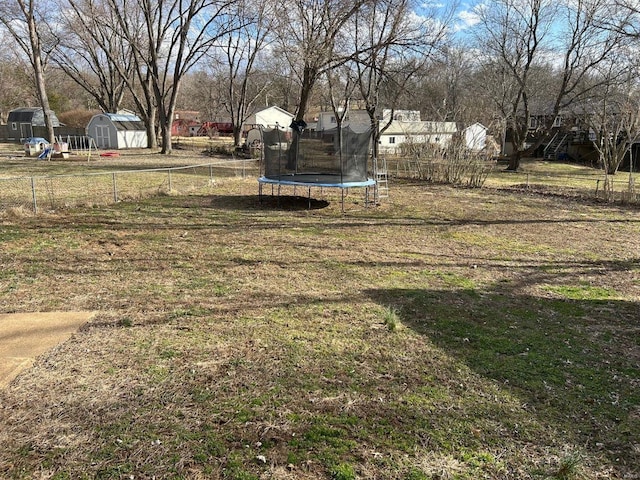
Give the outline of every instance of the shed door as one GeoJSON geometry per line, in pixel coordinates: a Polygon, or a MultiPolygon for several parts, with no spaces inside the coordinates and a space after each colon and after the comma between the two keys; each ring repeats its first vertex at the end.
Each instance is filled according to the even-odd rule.
{"type": "Polygon", "coordinates": [[[20,123],[20,137],[23,138],[32,137],[33,135],[32,127],[31,123],[20,123]]]}
{"type": "Polygon", "coordinates": [[[108,125],[95,125],[96,135],[96,144],[98,148],[111,148],[110,135],[110,130],[108,125]]]}

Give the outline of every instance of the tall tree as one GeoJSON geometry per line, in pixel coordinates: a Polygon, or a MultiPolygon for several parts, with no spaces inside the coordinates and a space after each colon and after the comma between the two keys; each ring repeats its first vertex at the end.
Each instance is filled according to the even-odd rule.
{"type": "Polygon", "coordinates": [[[241,142],[241,134],[244,123],[251,113],[251,108],[255,101],[264,94],[268,84],[264,75],[260,75],[255,68],[259,59],[259,55],[267,48],[272,30],[273,20],[275,13],[267,3],[259,3],[242,0],[236,4],[236,13],[240,25],[238,29],[223,34],[220,43],[222,50],[222,61],[226,84],[226,98],[224,104],[227,112],[230,116],[233,127],[233,133],[234,145],[239,146],[241,142]]]}
{"type": "Polygon", "coordinates": [[[577,0],[573,2],[559,3],[552,0],[498,0],[485,5],[479,12],[481,21],[478,27],[479,51],[485,52],[484,64],[493,65],[496,74],[503,78],[508,88],[503,90],[505,96],[495,97],[504,103],[500,105],[513,137],[514,151],[507,170],[518,170],[522,156],[536,149],[544,140],[544,133],[549,132],[555,119],[561,111],[588,93],[593,85],[584,82],[598,65],[620,45],[620,34],[602,28],[603,22],[610,12],[610,0],[577,0]],[[554,59],[557,80],[554,92],[548,100],[548,107],[535,113],[547,117],[537,141],[530,145],[526,142],[533,101],[537,93],[536,73],[550,58],[554,59]]]}
{"type": "Polygon", "coordinates": [[[605,64],[601,65],[598,72],[598,77],[603,77],[586,101],[577,107],[579,111],[577,116],[582,118],[584,123],[588,126],[595,137],[594,145],[599,155],[600,164],[607,175],[614,175],[618,170],[626,155],[631,152],[632,146],[640,137],[640,99],[636,77],[637,72],[630,69],[625,74],[621,75],[619,66],[620,62],[628,63],[628,59],[623,55],[617,55],[605,64]]]}
{"type": "Polygon", "coordinates": [[[61,0],[60,9],[64,9],[65,15],[60,16],[61,29],[58,48],[53,53],[53,59],[57,66],[61,69],[94,99],[104,112],[118,112],[125,93],[134,75],[133,50],[120,31],[116,13],[102,0],[61,0]]]}
{"type": "Polygon", "coordinates": [[[238,28],[237,19],[233,14],[232,6],[239,0],[107,0],[118,15],[119,24],[125,36],[135,53],[135,61],[140,63],[139,72],[143,72],[147,75],[142,83],[148,82],[156,106],[162,141],[161,152],[169,155],[172,150],[172,142],[171,129],[182,80],[191,68],[195,66],[211,48],[217,45],[223,34],[238,28]],[[142,14],[143,31],[140,31],[138,22],[133,23],[126,20],[131,4],[142,14]]]}
{"type": "Polygon", "coordinates": [[[412,3],[408,0],[377,0],[363,6],[356,16],[352,30],[354,44],[361,46],[355,58],[359,93],[370,119],[373,137],[374,157],[376,157],[380,136],[393,120],[393,114],[389,116],[385,124],[379,127],[378,122],[382,115],[381,108],[389,108],[394,109],[400,97],[407,92],[405,88],[410,80],[442,45],[446,38],[447,14],[438,20],[434,11],[420,17],[412,15],[412,3]]]}
{"type": "Polygon", "coordinates": [[[11,35],[20,49],[28,59],[33,73],[34,82],[40,106],[43,112],[48,138],[52,143],[55,139],[53,123],[49,113],[50,108],[45,79],[45,71],[51,53],[56,47],[56,39],[51,26],[48,22],[49,3],[42,0],[1,0],[0,5],[0,21],[11,35]]]}
{"type": "Polygon", "coordinates": [[[298,80],[300,91],[295,121],[304,121],[312,91],[316,83],[325,73],[355,57],[359,47],[348,41],[349,33],[348,24],[363,6],[372,0],[353,0],[349,3],[342,0],[278,0],[277,7],[279,22],[276,29],[281,49],[298,80]]]}

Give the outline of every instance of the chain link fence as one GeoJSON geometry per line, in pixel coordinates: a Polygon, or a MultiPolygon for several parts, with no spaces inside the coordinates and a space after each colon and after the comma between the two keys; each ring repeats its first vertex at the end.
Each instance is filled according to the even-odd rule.
{"type": "Polygon", "coordinates": [[[255,169],[255,161],[237,160],[230,160],[221,162],[182,167],[178,167],[66,175],[0,178],[0,213],[15,210],[29,211],[35,213],[84,206],[89,207],[127,201],[158,195],[204,193],[211,190],[216,177],[240,176],[244,177],[255,169]]]}
{"type": "MultiPolygon", "coordinates": [[[[0,213],[16,210],[36,213],[83,206],[90,207],[134,200],[157,195],[209,193],[217,177],[243,177],[257,174],[256,161],[235,159],[191,166],[66,175],[0,178],[0,213]]],[[[493,162],[476,162],[457,179],[459,184],[476,187],[483,186],[500,189],[525,191],[640,205],[640,192],[635,189],[636,174],[630,175],[621,172],[615,176],[599,174],[570,176],[566,175],[548,175],[532,173],[506,173],[503,167],[493,162]]],[[[388,172],[391,177],[424,180],[434,182],[451,183],[451,165],[444,163],[420,162],[413,158],[397,158],[389,162],[388,172]]]]}

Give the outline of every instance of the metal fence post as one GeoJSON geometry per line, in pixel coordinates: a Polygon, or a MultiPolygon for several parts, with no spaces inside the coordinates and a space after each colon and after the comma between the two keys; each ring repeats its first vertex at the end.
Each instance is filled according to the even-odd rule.
{"type": "Polygon", "coordinates": [[[172,179],[171,170],[168,170],[168,187],[169,193],[171,193],[173,189],[172,188],[172,179]]]}
{"type": "Polygon", "coordinates": [[[34,214],[38,214],[37,203],[36,186],[34,177],[31,177],[32,196],[33,202],[33,206],[34,214]]]}

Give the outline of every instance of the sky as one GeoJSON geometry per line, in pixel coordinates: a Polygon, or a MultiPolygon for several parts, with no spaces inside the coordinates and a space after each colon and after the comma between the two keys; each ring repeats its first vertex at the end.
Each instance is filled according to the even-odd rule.
{"type": "Polygon", "coordinates": [[[455,10],[453,18],[453,30],[456,32],[462,32],[477,24],[479,20],[476,10],[485,0],[427,0],[422,2],[420,6],[423,11],[430,11],[439,10],[445,13],[455,6],[455,10]]]}
{"type": "Polygon", "coordinates": [[[479,22],[479,18],[476,12],[476,8],[478,7],[478,3],[473,3],[465,2],[461,4],[455,16],[455,31],[462,31],[475,25],[479,22]]]}

